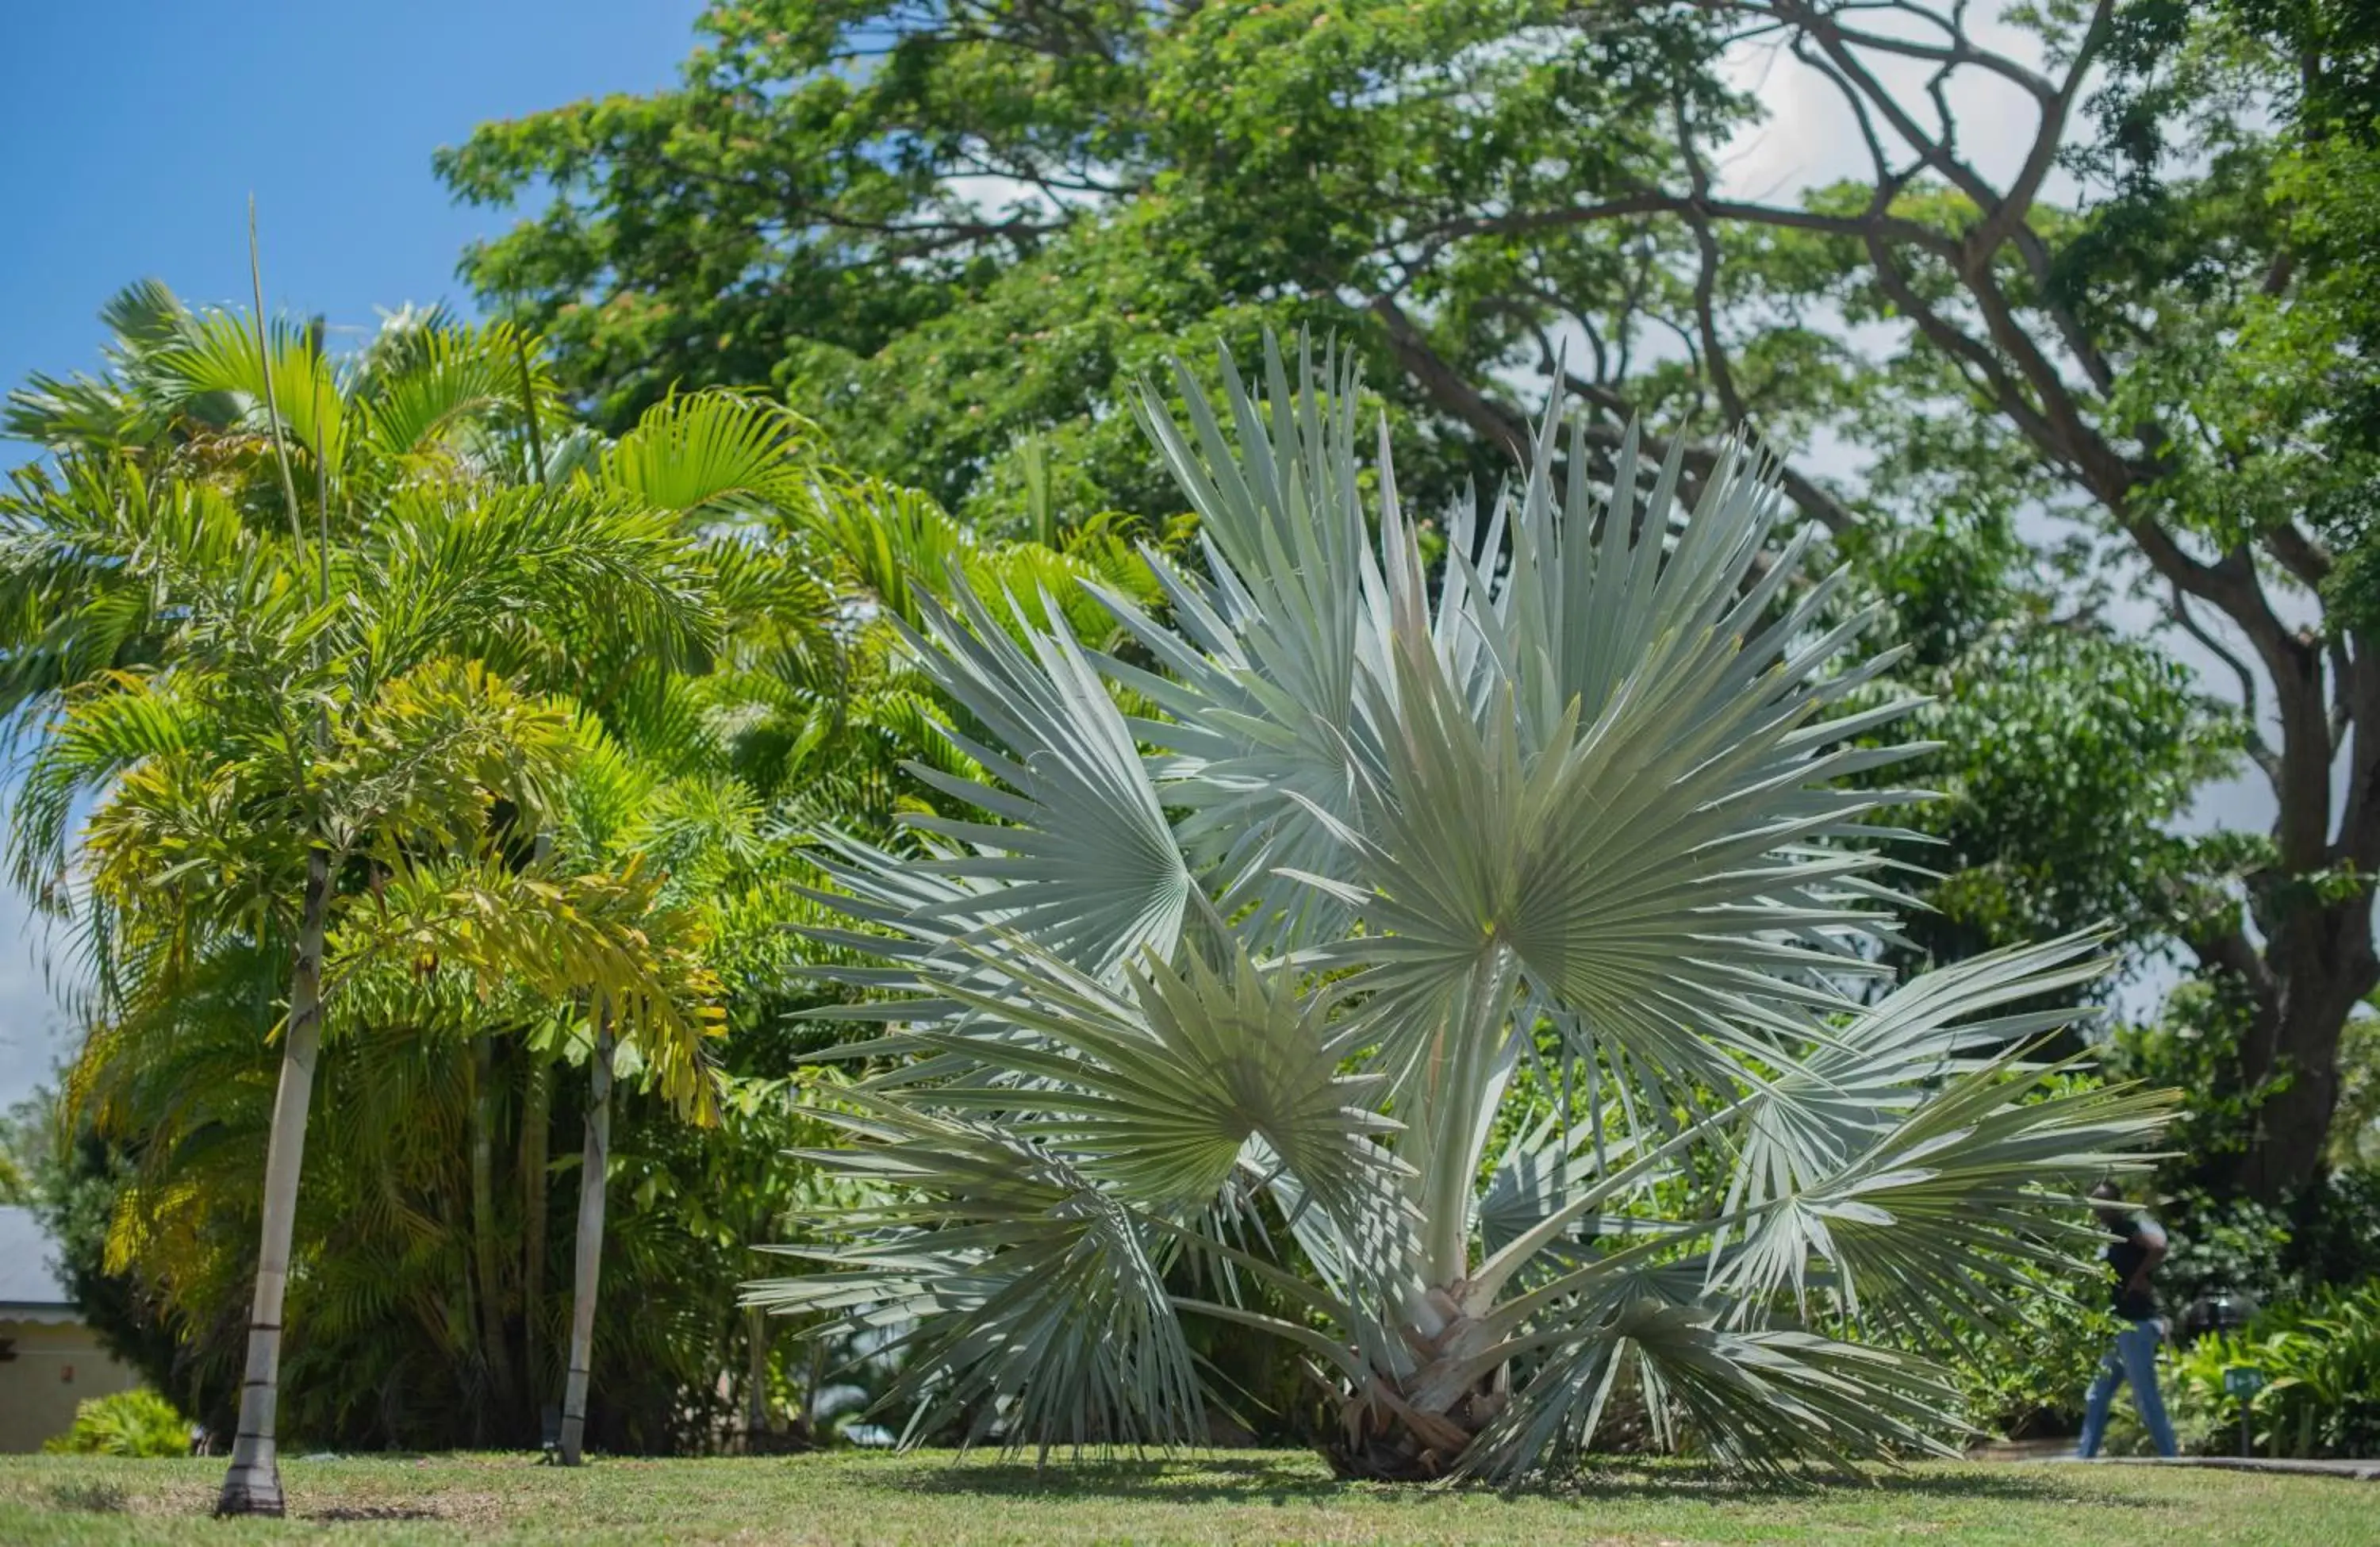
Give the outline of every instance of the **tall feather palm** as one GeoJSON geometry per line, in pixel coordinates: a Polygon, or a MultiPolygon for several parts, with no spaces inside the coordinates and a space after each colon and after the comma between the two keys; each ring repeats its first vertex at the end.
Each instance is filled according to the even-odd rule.
{"type": "MultiPolygon", "coordinates": [[[[987,545],[919,494],[841,473],[821,460],[814,429],[797,416],[759,396],[711,392],[665,399],[625,435],[544,472],[671,514],[703,542],[703,555],[725,625],[708,668],[692,674],[633,650],[568,649],[555,666],[592,684],[589,698],[620,739],[601,799],[582,782],[565,847],[610,866],[653,853],[672,874],[676,906],[702,907],[693,884],[732,854],[747,869],[764,858],[748,826],[760,809],[746,786],[806,812],[880,825],[895,804],[892,777],[904,753],[962,768],[941,727],[943,712],[892,629],[948,566],[1013,580],[1029,577],[1085,613],[1093,604],[1076,581],[1091,571],[1086,558],[1033,544],[987,545]],[[685,847],[694,833],[707,834],[708,846],[685,847]]],[[[566,1466],[583,1459],[607,1199],[614,1032],[599,1007],[590,1029],[589,1090],[558,1454],[566,1466]]]]}
{"type": "Polygon", "coordinates": [[[852,1142],[812,1155],[877,1200],[826,1219],[825,1273],[752,1285],[752,1304],[902,1332],[914,1434],[959,1416],[1012,1445],[1196,1440],[1208,1399],[1180,1322],[1192,1310],[1285,1340],[1339,1404],[1338,1462],[1356,1475],[1522,1474],[1585,1446],[1623,1386],[1666,1433],[1752,1466],[1867,1457],[1934,1444],[1950,1391],[1923,1362],[1837,1336],[1853,1322],[1982,1317],[2007,1260],[2066,1254],[2058,1191],[2114,1166],[2157,1127],[2162,1102],[2135,1091],[2052,1091],[2020,1049],[2069,1015],[2034,1009],[2098,970],[2083,940],[1985,957],[1878,993],[1876,958],[1892,905],[1855,846],[1871,813],[1906,797],[1835,781],[1902,754],[1853,741],[1901,710],[1874,686],[1888,661],[1842,662],[1864,620],[1839,623],[1840,576],[1795,589],[1807,538],[1771,544],[1776,493],[1753,457],[1730,456],[1682,512],[1676,463],[1650,469],[1623,444],[1608,497],[1589,486],[1586,448],[1548,422],[1519,489],[1478,521],[1459,510],[1433,586],[1383,444],[1366,491],[1353,377],[1268,347],[1266,403],[1226,366],[1229,432],[1185,376],[1186,428],[1148,394],[1143,420],[1202,522],[1203,579],[1150,556],[1172,624],[1111,593],[1109,611],[1157,671],[1083,643],[1062,617],[1027,623],[962,586],[954,608],[924,607],[920,652],[971,722],[980,780],[923,775],[984,820],[924,820],[915,853],[832,840],[837,904],[857,927],[827,937],[886,963],[856,973],[892,1028],[865,1052],[912,1054],[828,1116],[852,1142]],[[1553,1115],[1485,1153],[1517,1081],[1558,1095],[1553,1115]]]}
{"type": "Polygon", "coordinates": [[[716,1019],[698,955],[650,927],[651,881],[635,874],[574,876],[519,861],[499,810],[545,810],[576,750],[568,706],[541,697],[523,674],[563,640],[625,635],[667,651],[709,628],[700,569],[673,513],[596,488],[497,488],[480,476],[480,407],[514,390],[516,351],[503,332],[437,335],[343,377],[312,334],[185,313],[140,359],[124,399],[162,406],[62,432],[55,467],[19,473],[0,524],[0,609],[7,709],[26,764],[13,830],[18,875],[79,907],[116,1014],[138,1017],[209,952],[230,941],[285,942],[291,962],[238,1433],[220,1506],[226,1513],[281,1511],[274,1437],[282,1311],[305,1127],[327,994],[392,959],[492,982],[516,977],[549,995],[600,993],[664,1055],[674,1095],[698,1103],[706,1093],[696,1047],[716,1019]],[[76,854],[71,815],[94,792],[100,799],[76,854]],[[301,503],[293,464],[314,488],[313,509],[301,503]]]}

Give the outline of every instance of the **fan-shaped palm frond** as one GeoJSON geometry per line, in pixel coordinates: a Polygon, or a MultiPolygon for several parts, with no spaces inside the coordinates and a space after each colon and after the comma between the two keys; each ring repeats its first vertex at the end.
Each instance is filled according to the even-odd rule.
{"type": "Polygon", "coordinates": [[[359,363],[352,386],[374,457],[396,462],[481,440],[492,424],[512,420],[533,408],[541,416],[551,412],[555,388],[537,352],[511,323],[498,323],[480,327],[458,326],[442,316],[390,318],[359,363]]]}

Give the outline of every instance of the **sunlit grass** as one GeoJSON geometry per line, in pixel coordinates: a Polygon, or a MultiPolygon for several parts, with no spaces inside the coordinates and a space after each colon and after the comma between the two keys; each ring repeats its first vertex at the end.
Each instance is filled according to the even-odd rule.
{"type": "Polygon", "coordinates": [[[1173,1461],[1060,1462],[1040,1469],[984,1456],[847,1454],[773,1459],[668,1460],[603,1459],[573,1472],[504,1455],[295,1460],[284,1464],[293,1518],[281,1522],[210,1520],[221,1462],[0,1456],[0,1540],[16,1547],[110,1543],[219,1543],[323,1539],[362,1543],[758,1542],[1206,1543],[1241,1541],[1604,1543],[1813,1541],[1905,1534],[1944,1542],[2097,1547],[2110,1541],[2279,1543],[2291,1547],[2380,1541],[2380,1487],[2341,1480],[2113,1466],[1942,1465],[1786,1491],[1743,1485],[1696,1466],[1645,1463],[1597,1469],[1560,1489],[1505,1492],[1340,1483],[1303,1454],[1236,1452],[1173,1461]]]}

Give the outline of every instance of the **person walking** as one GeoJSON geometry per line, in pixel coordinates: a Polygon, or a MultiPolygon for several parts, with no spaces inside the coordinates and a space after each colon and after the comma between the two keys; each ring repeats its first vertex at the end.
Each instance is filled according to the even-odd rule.
{"type": "Polygon", "coordinates": [[[2113,1277],[2112,1309],[2126,1325],[2117,1333],[2088,1391],[2078,1454],[2085,1460],[2097,1456],[2117,1386],[2129,1381],[2138,1414],[2161,1456],[2170,1457],[2179,1451],[2156,1381],[2155,1356],[2166,1328],[2158,1314],[2151,1276],[2168,1249],[2165,1233],[2155,1221],[2125,1202],[2114,1182],[2102,1182],[2092,1189],[2093,1208],[2112,1238],[2103,1253],[2113,1277]]]}

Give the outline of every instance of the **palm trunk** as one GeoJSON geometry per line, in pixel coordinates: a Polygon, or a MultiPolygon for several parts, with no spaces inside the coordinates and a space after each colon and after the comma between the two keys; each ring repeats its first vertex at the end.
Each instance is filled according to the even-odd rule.
{"type": "Polygon", "coordinates": [[[769,1429],[769,1406],[767,1398],[768,1356],[766,1317],[758,1307],[747,1308],[747,1367],[746,1383],[746,1443],[747,1453],[763,1449],[762,1439],[769,1429]]]}
{"type": "Polygon", "coordinates": [[[246,1364],[231,1462],[215,1507],[219,1516],[253,1515],[282,1516],[286,1508],[277,1468],[276,1417],[282,1325],[308,1115],[321,1035],[321,983],[330,898],[329,855],[319,847],[310,852],[279,1082],[268,1143],[258,1266],[249,1331],[246,1364]]]}
{"type": "Polygon", "coordinates": [[[496,1215],[493,1167],[494,1132],[498,1120],[493,1036],[483,1035],[473,1040],[473,1096],[469,1107],[469,1157],[472,1195],[472,1230],[482,1366],[489,1385],[478,1417],[481,1430],[491,1415],[502,1426],[514,1405],[514,1390],[505,1336],[504,1298],[501,1292],[503,1248],[496,1215]]]}
{"type": "Polygon", "coordinates": [[[1346,1394],[1341,1400],[1341,1431],[1323,1445],[1324,1455],[1338,1475],[1351,1479],[1409,1481],[1446,1477],[1475,1437],[1501,1412],[1511,1400],[1509,1365],[1480,1374],[1471,1365],[1482,1339],[1479,1321],[1461,1310],[1443,1289],[1431,1289],[1423,1297],[1433,1314],[1429,1330],[1414,1323],[1398,1330],[1404,1342],[1425,1362],[1400,1380],[1382,1378],[1367,1389],[1346,1394]]]}
{"type": "Polygon", "coordinates": [[[607,1004],[597,1009],[577,1230],[570,1345],[559,1446],[561,1463],[569,1467],[582,1464],[586,1406],[604,1224],[606,1171],[608,1166],[612,1066],[615,1043],[607,1004]]]}
{"type": "Polygon", "coordinates": [[[548,1177],[552,1087],[551,1066],[544,1054],[531,1052],[525,1086],[519,1163],[522,1179],[525,1383],[531,1395],[528,1417],[534,1420],[548,1387],[543,1315],[543,1287],[548,1215],[548,1177]]]}
{"type": "MultiPolygon", "coordinates": [[[[541,1431],[545,1396],[551,1390],[546,1361],[543,1286],[547,1244],[552,1066],[547,1053],[525,1041],[528,1056],[521,1125],[519,1163],[523,1194],[523,1287],[526,1419],[541,1431]]],[[[534,840],[533,863],[541,870],[551,857],[553,841],[550,831],[540,830],[534,840]]],[[[541,477],[543,466],[542,445],[533,445],[536,468],[541,477]]],[[[533,443],[536,436],[533,401],[526,401],[533,443]]],[[[523,345],[524,391],[528,385],[523,345]]]]}

